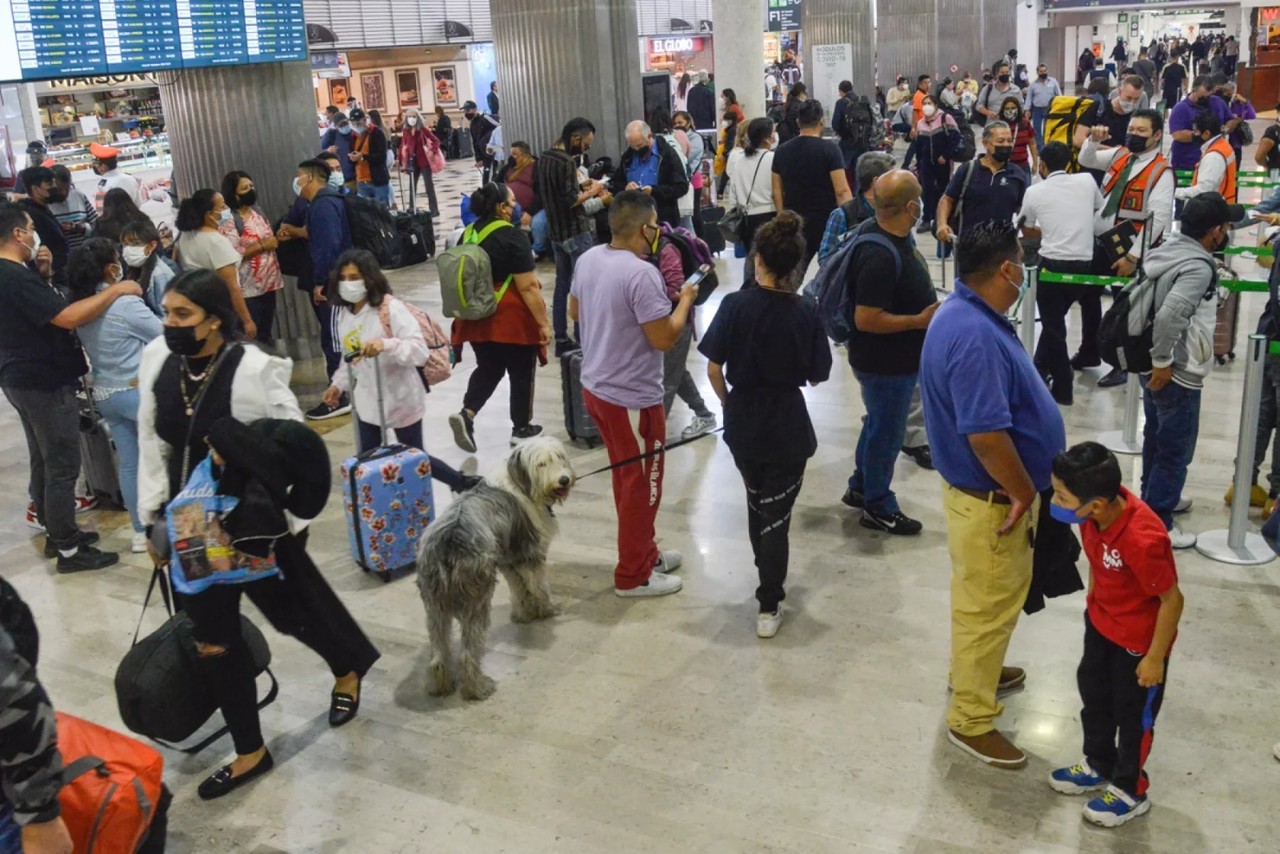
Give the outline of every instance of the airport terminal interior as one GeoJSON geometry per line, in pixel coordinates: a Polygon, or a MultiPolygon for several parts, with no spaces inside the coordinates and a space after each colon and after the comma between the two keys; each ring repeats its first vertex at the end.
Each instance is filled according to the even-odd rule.
{"type": "MultiPolygon", "coordinates": [[[[1259,417],[1245,405],[1253,333],[1268,301],[1269,252],[1228,254],[1225,278],[1245,282],[1231,356],[1217,360],[1204,383],[1199,432],[1175,524],[1185,533],[1247,532],[1251,566],[1189,548],[1173,551],[1184,605],[1148,761],[1150,812],[1116,829],[1081,819],[1085,799],[1053,791],[1048,775],[1082,760],[1081,699],[1076,679],[1085,635],[1085,591],[1059,597],[1018,621],[1004,662],[1027,673],[994,723],[1028,758],[1018,770],[984,764],[948,739],[953,569],[941,475],[900,454],[891,481],[904,513],[924,526],[916,537],[869,530],[843,501],[867,410],[844,348],[833,348],[831,379],[802,392],[818,439],[792,513],[785,621],[775,637],[757,637],[756,574],[742,476],[719,431],[668,450],[655,531],[659,548],[683,553],[677,595],[634,599],[615,596],[618,519],[605,449],[568,435],[561,361],[553,354],[535,373],[532,423],[565,444],[576,477],[545,561],[558,617],[515,623],[511,588],[497,581],[483,663],[497,690],[486,700],[428,696],[430,649],[422,597],[412,573],[386,582],[355,563],[338,467],[358,451],[350,415],[308,421],[326,445],[332,482],[328,503],[310,525],[307,553],[381,655],[361,680],[358,715],[337,729],[328,722],[332,676],[314,652],[274,629],[246,598],[242,612],[266,635],[279,696],[259,713],[274,771],[219,800],[202,800],[196,787],[236,753],[228,736],[193,754],[134,735],[163,756],[168,852],[271,854],[695,852],[1134,852],[1275,852],[1280,834],[1280,565],[1260,536],[1264,510],[1250,506],[1242,528],[1223,496],[1235,478],[1237,447],[1259,417]]],[[[1018,0],[948,4],[935,0],[430,0],[349,7],[325,0],[274,3],[281,17],[254,17],[253,0],[238,1],[241,58],[205,62],[179,0],[173,50],[150,68],[130,64],[124,28],[100,36],[101,56],[57,74],[24,23],[40,13],[36,0],[2,0],[0,39],[21,61],[0,60],[6,195],[27,166],[62,165],[91,202],[100,181],[90,165],[112,147],[142,188],[141,211],[176,231],[177,202],[236,168],[253,173],[263,213],[274,222],[294,203],[295,164],[318,154],[329,128],[374,108],[397,134],[411,107],[435,123],[436,107],[468,138],[472,115],[498,114],[506,147],[525,139],[539,156],[577,114],[597,127],[591,157],[624,155],[628,122],[680,107],[680,77],[737,90],[746,117],[786,117],[785,90],[802,81],[829,113],[843,79],[872,104],[902,78],[990,78],[1010,56],[1029,76],[1043,63],[1066,95],[1086,95],[1079,57],[1090,52],[1120,87],[1140,45],[1209,43],[1204,59],[1255,109],[1241,155],[1238,202],[1250,207],[1280,191],[1279,173],[1254,161],[1279,121],[1280,7],[1018,0]]],[[[95,571],[60,574],[28,520],[29,449],[17,410],[0,400],[0,573],[28,605],[39,629],[39,680],[56,710],[128,734],[117,699],[116,672],[136,633],[151,634],[168,618],[158,594],[143,613],[154,561],[132,550],[130,515],[106,497],[76,517],[120,562],[95,571]]],[[[475,453],[460,449],[448,419],[461,409],[476,356],[462,347],[451,379],[430,388],[422,419],[424,449],[466,475],[500,476],[512,447],[505,379],[474,423],[475,453]]],[[[445,164],[434,176],[433,259],[385,271],[393,292],[448,327],[436,260],[462,233],[465,199],[483,183],[471,137],[454,153],[443,132],[445,164]]],[[[291,359],[291,385],[303,411],[316,407],[328,382],[308,290],[285,278],[272,353],[291,359]]],[[[1060,406],[1068,446],[1124,431],[1128,388],[1099,386],[1105,365],[1074,371],[1073,403],[1060,406]]],[[[743,254],[731,242],[713,258],[720,285],[690,320],[700,341],[722,304],[743,286],[743,254]]],[[[914,237],[941,299],[958,299],[955,267],[926,228],[914,237]]],[[[721,426],[724,418],[695,340],[687,368],[721,426]]],[[[126,0],[84,0],[86,25],[114,23],[126,0]]],[[[393,213],[409,210],[408,171],[390,167],[393,213]]],[[[666,420],[667,443],[676,442],[694,413],[678,398],[666,420]]],[[[534,265],[549,310],[558,272],[550,251],[534,265]]],[[[1142,454],[1117,454],[1125,487],[1139,492],[1142,454]]],[[[725,207],[714,164],[708,161],[701,206],[725,207]]],[[[1251,221],[1234,230],[1232,247],[1258,246],[1267,230],[1251,221]]],[[[877,110],[896,165],[910,144],[877,110]]],[[[1041,335],[1034,311],[1010,312],[1019,337],[1041,335]]],[[[460,498],[436,480],[436,519],[460,498]]],[[[1072,352],[1080,340],[1080,314],[1067,317],[1072,352]]],[[[187,744],[222,726],[218,713],[187,744]]],[[[1157,81],[1148,105],[1168,110],[1157,81]]],[[[711,162],[720,127],[706,128],[711,162]]]]}

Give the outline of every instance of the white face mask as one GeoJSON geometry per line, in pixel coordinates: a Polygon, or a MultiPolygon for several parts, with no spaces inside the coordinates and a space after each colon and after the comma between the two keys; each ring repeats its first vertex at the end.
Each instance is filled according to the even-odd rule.
{"type": "Polygon", "coordinates": [[[34,261],[42,244],[39,233],[33,227],[29,232],[32,242],[29,246],[24,243],[22,244],[30,250],[31,256],[31,260],[34,261]]]}
{"type": "Polygon", "coordinates": [[[338,283],[338,291],[341,298],[348,303],[354,305],[365,299],[367,295],[367,289],[363,280],[340,280],[338,283]]]}
{"type": "Polygon", "coordinates": [[[418,122],[418,116],[408,116],[405,120],[405,124],[411,127],[416,126],[418,122]]]}
{"type": "Polygon", "coordinates": [[[122,247],[121,253],[122,259],[126,265],[132,268],[140,268],[145,264],[150,256],[146,246],[137,246],[127,245],[122,247]]]}
{"type": "Polygon", "coordinates": [[[344,184],[344,176],[341,169],[334,169],[330,174],[327,182],[330,187],[336,189],[341,188],[344,184]]]}
{"type": "Polygon", "coordinates": [[[932,104],[925,104],[922,108],[923,115],[926,117],[930,117],[934,116],[937,110],[936,106],[932,104]]]}

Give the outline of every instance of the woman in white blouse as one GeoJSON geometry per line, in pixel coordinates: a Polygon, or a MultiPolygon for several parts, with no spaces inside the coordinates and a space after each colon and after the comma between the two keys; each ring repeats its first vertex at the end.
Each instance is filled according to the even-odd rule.
{"type": "MultiPolygon", "coordinates": [[[[774,124],[769,118],[758,118],[750,121],[746,126],[744,146],[735,149],[729,156],[726,168],[729,179],[727,190],[726,208],[745,206],[747,216],[741,231],[742,241],[746,249],[749,261],[755,231],[775,216],[775,210],[772,195],[772,165],[774,154],[772,149],[775,139],[774,124]]],[[[751,277],[749,268],[744,274],[744,281],[751,277]]]]}

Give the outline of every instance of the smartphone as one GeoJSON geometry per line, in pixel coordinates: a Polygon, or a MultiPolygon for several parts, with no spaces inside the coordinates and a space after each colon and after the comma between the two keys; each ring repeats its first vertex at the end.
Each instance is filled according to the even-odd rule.
{"type": "Polygon", "coordinates": [[[689,276],[685,283],[687,285],[699,286],[713,268],[708,264],[703,264],[689,276]]]}

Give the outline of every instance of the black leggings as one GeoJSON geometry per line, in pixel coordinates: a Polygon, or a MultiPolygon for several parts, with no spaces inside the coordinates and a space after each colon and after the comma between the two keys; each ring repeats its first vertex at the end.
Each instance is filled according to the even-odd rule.
{"type": "Polygon", "coordinates": [[[492,342],[473,342],[471,346],[476,356],[477,366],[471,375],[463,403],[464,408],[477,414],[488,401],[505,374],[510,380],[510,416],[514,430],[529,427],[532,416],[532,402],[538,345],[515,344],[492,342]]]}
{"type": "Polygon", "coordinates": [[[761,461],[734,458],[747,490],[748,532],[758,571],[760,584],[756,592],[760,613],[774,613],[785,596],[784,584],[788,573],[789,553],[789,529],[793,507],[802,486],[806,461],[792,462],[761,461]]]}

